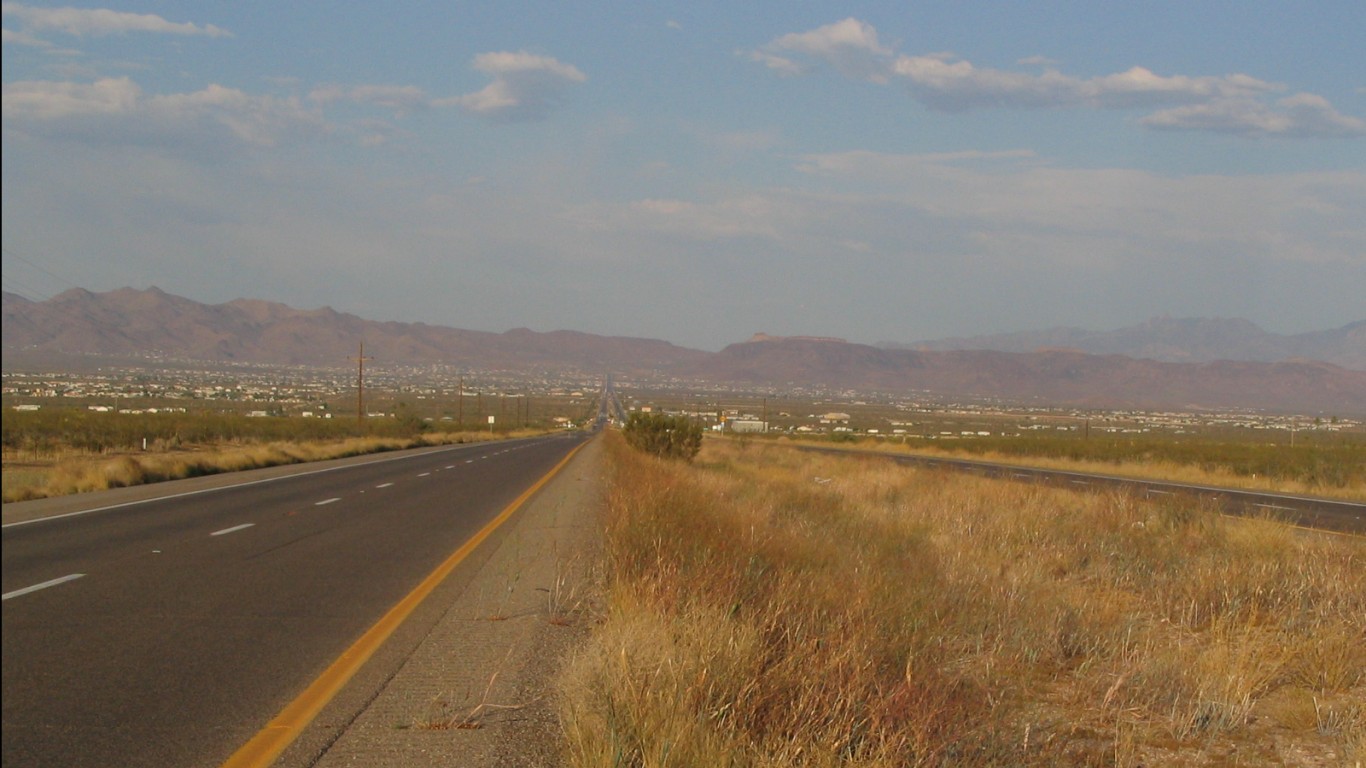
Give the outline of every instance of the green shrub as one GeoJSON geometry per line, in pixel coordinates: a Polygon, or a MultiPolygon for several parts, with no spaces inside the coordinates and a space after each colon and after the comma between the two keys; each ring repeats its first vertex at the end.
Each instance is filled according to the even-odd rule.
{"type": "Polygon", "coordinates": [[[659,414],[634,413],[630,415],[623,431],[627,443],[634,448],[664,458],[691,461],[700,450],[702,437],[702,426],[683,416],[670,416],[659,414]]]}

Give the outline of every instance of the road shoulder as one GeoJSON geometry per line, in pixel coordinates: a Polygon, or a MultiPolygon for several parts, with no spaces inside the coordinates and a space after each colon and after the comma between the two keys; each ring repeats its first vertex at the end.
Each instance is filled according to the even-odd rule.
{"type": "MultiPolygon", "coordinates": [[[[303,763],[324,768],[343,766],[546,766],[560,763],[562,741],[550,683],[565,654],[589,632],[587,602],[591,598],[600,542],[599,524],[601,441],[593,440],[486,544],[486,557],[458,577],[455,587],[429,598],[446,601],[446,608],[387,679],[358,682],[361,690],[348,693],[360,705],[342,703],[332,714],[325,712],[302,741],[326,744],[303,763]]],[[[298,765],[301,754],[287,755],[278,765],[298,765]]]]}

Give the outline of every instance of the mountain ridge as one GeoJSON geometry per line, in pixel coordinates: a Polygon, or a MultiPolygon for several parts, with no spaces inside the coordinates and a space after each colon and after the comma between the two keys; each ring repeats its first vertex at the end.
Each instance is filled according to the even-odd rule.
{"type": "MultiPolygon", "coordinates": [[[[1056,345],[1042,351],[900,349],[853,343],[832,337],[756,335],[715,353],[685,348],[657,339],[597,335],[571,330],[540,332],[520,327],[500,333],[394,321],[372,321],[327,307],[305,310],[257,299],[238,299],[214,306],[155,290],[121,289],[100,294],[76,288],[39,303],[6,292],[2,301],[5,356],[27,351],[82,355],[174,357],[220,363],[244,362],[337,368],[349,365],[362,341],[378,365],[448,362],[475,369],[612,371],[623,374],[656,374],[702,382],[771,387],[806,386],[891,393],[932,393],[945,397],[994,398],[1013,402],[1110,408],[1255,409],[1366,414],[1366,372],[1316,360],[1171,362],[1117,354],[1096,354],[1056,345]]],[[[1343,335],[1366,331],[1364,323],[1338,329],[1343,335]]]]}
{"type": "Polygon", "coordinates": [[[1366,370],[1366,320],[1357,321],[1335,329],[1288,335],[1269,333],[1250,321],[1239,318],[1175,318],[1160,315],[1138,325],[1107,331],[1094,331],[1073,327],[1058,327],[1040,330],[916,341],[911,343],[881,342],[876,346],[892,349],[913,349],[927,351],[948,351],[981,349],[1011,352],[1028,352],[1046,348],[1068,348],[1092,354],[1118,354],[1167,362],[1208,362],[1223,360],[1274,362],[1304,359],[1327,362],[1355,370],[1366,370]]]}

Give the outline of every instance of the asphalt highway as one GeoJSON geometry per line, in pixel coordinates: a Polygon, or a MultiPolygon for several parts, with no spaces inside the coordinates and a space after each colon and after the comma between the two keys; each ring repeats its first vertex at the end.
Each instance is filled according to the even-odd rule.
{"type": "MultiPolygon", "coordinates": [[[[393,454],[377,460],[8,526],[3,529],[3,765],[7,766],[219,766],[438,565],[567,455],[586,436],[566,435],[393,454]]],[[[90,509],[100,507],[100,494],[91,494],[90,509]]]]}

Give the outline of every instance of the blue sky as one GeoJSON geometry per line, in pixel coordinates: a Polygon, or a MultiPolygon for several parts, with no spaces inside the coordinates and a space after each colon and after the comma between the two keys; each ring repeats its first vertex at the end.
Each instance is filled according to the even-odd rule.
{"type": "Polygon", "coordinates": [[[389,319],[498,331],[516,327],[649,337],[712,350],[756,333],[830,335],[868,343],[1068,326],[1110,330],[1158,316],[1246,318],[1280,334],[1325,329],[1366,318],[1366,7],[1366,3],[1344,2],[953,3],[394,3],[131,2],[110,6],[3,2],[3,288],[39,300],[69,288],[158,287],[208,304],[252,297],[389,319]]]}

